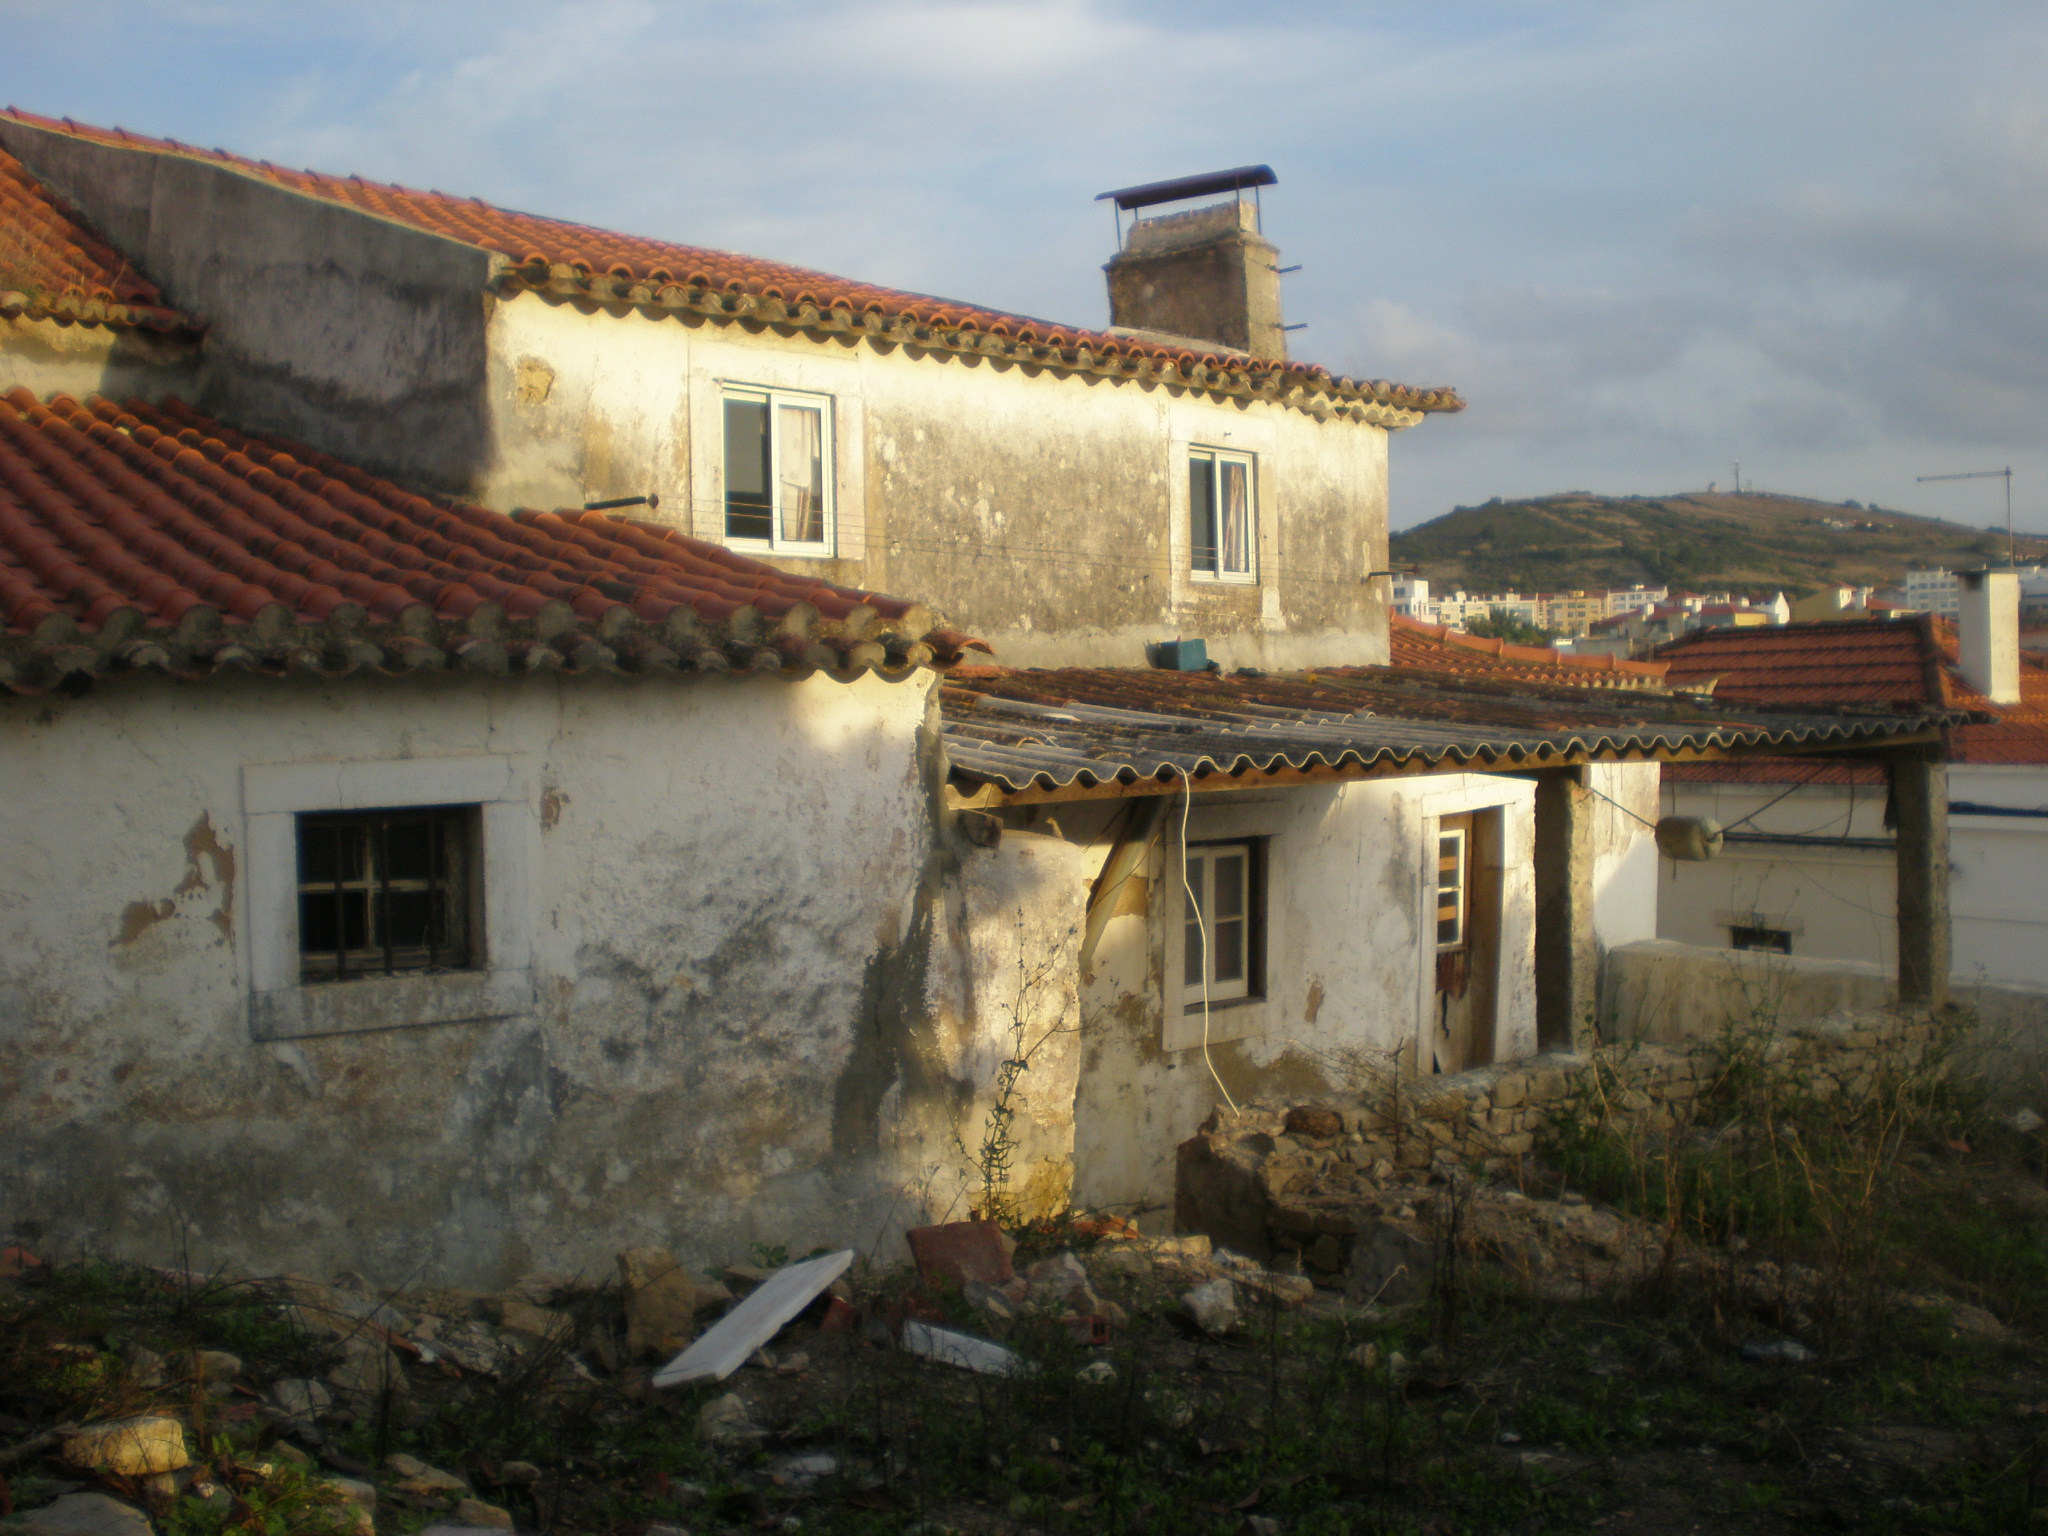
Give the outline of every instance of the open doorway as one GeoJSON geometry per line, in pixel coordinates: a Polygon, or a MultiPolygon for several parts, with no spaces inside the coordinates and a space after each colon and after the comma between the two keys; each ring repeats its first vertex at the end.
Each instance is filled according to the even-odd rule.
{"type": "Polygon", "coordinates": [[[1491,1063],[1494,1058],[1500,950],[1503,831],[1503,812],[1496,808],[1440,817],[1435,840],[1434,1017],[1428,1030],[1433,1071],[1455,1073],[1491,1063]]]}

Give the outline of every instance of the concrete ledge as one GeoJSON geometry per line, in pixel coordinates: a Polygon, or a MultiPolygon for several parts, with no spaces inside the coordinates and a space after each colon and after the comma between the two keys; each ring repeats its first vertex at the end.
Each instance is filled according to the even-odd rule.
{"type": "MultiPolygon", "coordinates": [[[[1885,968],[1866,962],[1826,960],[1689,945],[1659,940],[1616,947],[1607,953],[1601,987],[1600,1023],[1604,1040],[1676,1044],[1715,1037],[1731,1025],[1761,1021],[1774,1024],[1847,1023],[1898,1008],[1896,980],[1885,968]]],[[[1951,1003],[1974,1014],[1980,1030],[2019,1053],[2048,1056],[2048,988],[2003,984],[1977,984],[1955,977],[1951,985],[1951,1003]]]]}

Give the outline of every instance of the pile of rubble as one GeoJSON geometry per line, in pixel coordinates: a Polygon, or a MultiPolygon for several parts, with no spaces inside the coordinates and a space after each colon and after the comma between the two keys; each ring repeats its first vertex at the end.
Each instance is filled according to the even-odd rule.
{"type": "MultiPolygon", "coordinates": [[[[433,1286],[386,1293],[349,1274],[330,1284],[295,1275],[236,1281],[167,1270],[137,1271],[169,1298],[223,1298],[287,1325],[291,1368],[212,1349],[157,1352],[114,1325],[95,1337],[52,1339],[0,1353],[23,1378],[92,1379],[96,1404],[116,1409],[82,1422],[40,1423],[0,1411],[0,1502],[10,1476],[35,1505],[4,1529],[18,1536],[151,1536],[155,1521],[190,1530],[196,1504],[222,1525],[253,1521],[302,1536],[364,1536],[426,1522],[425,1536],[508,1536],[515,1514],[555,1470],[518,1460],[443,1469],[406,1454],[359,1460],[369,1426],[415,1427],[466,1390],[540,1402],[574,1392],[615,1404],[674,1402],[670,1387],[720,1383],[745,1367],[756,1386],[719,1392],[696,1407],[693,1426],[703,1443],[733,1452],[762,1444],[775,1431],[758,1414],[789,1422],[764,1386],[800,1394],[821,1349],[841,1365],[864,1349],[901,1350],[943,1366],[998,1373],[1038,1369],[1026,1356],[1045,1329],[1065,1330],[1099,1374],[1111,1371],[1105,1355],[1138,1310],[1171,1316],[1195,1338],[1228,1336],[1266,1307],[1304,1307],[1316,1298],[1312,1283],[1191,1237],[1146,1239],[1114,1222],[1077,1234],[1085,1245],[1017,1264],[1013,1239],[990,1222],[960,1222],[910,1233],[911,1270],[848,1272],[852,1253],[829,1254],[772,1269],[732,1265],[712,1279],[657,1249],[626,1250],[601,1284],[568,1275],[534,1275],[499,1293],[433,1286]]],[[[779,1488],[805,1487],[842,1469],[828,1450],[791,1444],[763,1472],[779,1488]]],[[[0,1285],[24,1295],[58,1284],[53,1270],[13,1249],[0,1285]]],[[[0,1404],[18,1408],[26,1396],[0,1386],[0,1404]]]]}
{"type": "Polygon", "coordinates": [[[1440,1255],[1454,1243],[1462,1256],[1498,1264],[1537,1292],[1572,1296],[1637,1278],[1663,1255],[1667,1234],[1569,1193],[1535,1199],[1511,1182],[1472,1175],[1477,1159],[1458,1156],[1459,1135],[1500,1112],[1495,1095],[1549,1105],[1566,1092],[1565,1079],[1526,1071],[1471,1075],[1476,1096],[1445,1091],[1413,1105],[1405,1127],[1381,1109],[1323,1104],[1248,1104],[1235,1111],[1220,1109],[1178,1151],[1176,1224],[1209,1233],[1229,1248],[1344,1292],[1354,1302],[1413,1300],[1423,1291],[1440,1255]]]}

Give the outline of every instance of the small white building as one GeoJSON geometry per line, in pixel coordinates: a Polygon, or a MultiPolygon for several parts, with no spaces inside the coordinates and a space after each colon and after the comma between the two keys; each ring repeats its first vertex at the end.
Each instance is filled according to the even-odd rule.
{"type": "MultiPolygon", "coordinates": [[[[1958,621],[1930,617],[1698,634],[1660,650],[1673,682],[1714,682],[1717,701],[1808,708],[1954,708],[1976,717],[1944,732],[1951,880],[1952,976],[1956,983],[2048,985],[2048,696],[2048,663],[2017,648],[2017,576],[1996,571],[1965,577],[1958,621]]],[[[1727,829],[1724,854],[1712,862],[1674,866],[1659,887],[1659,936],[1696,945],[1767,949],[1794,956],[1896,964],[1895,834],[1887,822],[1887,785],[1881,767],[1756,761],[1666,767],[1663,794],[1666,814],[1710,817],[1727,829]]]]}

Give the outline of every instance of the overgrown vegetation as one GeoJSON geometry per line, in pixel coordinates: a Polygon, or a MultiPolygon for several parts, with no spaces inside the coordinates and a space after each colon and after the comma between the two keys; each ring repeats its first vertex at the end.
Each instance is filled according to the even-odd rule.
{"type": "MultiPolygon", "coordinates": [[[[169,1536],[334,1536],[337,1505],[314,1467],[371,1476],[400,1451],[460,1475],[530,1532],[639,1534],[651,1523],[709,1531],[1309,1533],[1586,1532],[2037,1531],[2048,1496],[2048,1367],[2038,1333],[2048,1300],[2048,1210],[2039,1133],[1986,1094],[1959,1024],[1923,1056],[1883,1058],[1846,1094],[1788,1068],[1767,1024],[1729,1031],[1685,1116],[1648,1129],[1611,1076],[1588,1087],[1521,1181],[1529,1200],[1590,1201],[1660,1234],[1656,1261],[1619,1283],[1505,1265],[1465,1215],[1471,1177],[1446,1170],[1435,1185],[1434,1262],[1426,1291],[1398,1308],[1326,1292],[1300,1310],[1247,1288],[1239,1330],[1215,1339],[1192,1327],[1179,1304],[1190,1277],[1097,1219],[1040,1220],[1023,1228],[1019,1259],[1076,1250],[1122,1318],[1107,1346],[1084,1340],[1065,1318],[1027,1307],[1007,1326],[885,1263],[857,1276],[866,1331],[799,1322],[766,1359],[724,1383],[652,1392],[643,1365],[620,1358],[617,1294],[566,1282],[548,1300],[572,1325],[485,1373],[411,1360],[404,1391],[359,1398],[313,1433],[266,1406],[276,1377],[323,1375],[345,1345],[299,1332],[274,1288],[103,1262],[55,1265],[0,1284],[0,1458],[50,1425],[160,1409],[185,1417],[204,1476],[153,1509],[169,1536]],[[1000,1330],[1029,1373],[985,1377],[922,1360],[885,1342],[906,1311],[977,1334],[1000,1330]],[[745,1398],[761,1435],[721,1445],[700,1431],[699,1410],[727,1391],[745,1398]],[[235,1390],[208,1392],[178,1362],[200,1348],[232,1348],[245,1362],[235,1390]],[[138,1349],[163,1357],[157,1385],[137,1371],[138,1349]]],[[[16,1507],[30,1508],[71,1477],[51,1450],[0,1460],[16,1507]]],[[[433,1500],[402,1497],[387,1475],[376,1524],[392,1536],[448,1516],[433,1500]]],[[[383,1298],[402,1311],[490,1307],[489,1299],[426,1292],[383,1298]]]]}

